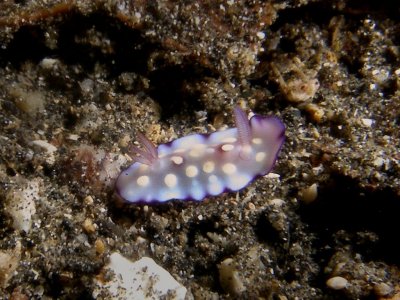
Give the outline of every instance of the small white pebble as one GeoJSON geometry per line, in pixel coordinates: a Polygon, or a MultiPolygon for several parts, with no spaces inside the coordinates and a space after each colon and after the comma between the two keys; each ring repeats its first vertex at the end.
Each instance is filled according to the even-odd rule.
{"type": "Polygon", "coordinates": [[[45,69],[51,69],[58,64],[59,64],[60,61],[57,59],[49,58],[45,58],[40,62],[40,66],[45,69]]]}
{"type": "Polygon", "coordinates": [[[377,167],[382,167],[385,162],[385,160],[381,157],[377,157],[373,162],[374,166],[377,167]]]}
{"type": "Polygon", "coordinates": [[[280,175],[279,174],[270,172],[271,173],[269,173],[265,175],[264,174],[264,178],[276,179],[280,178],[280,175]]]}
{"type": "Polygon", "coordinates": [[[329,288],[336,290],[340,290],[346,288],[348,284],[348,280],[340,276],[336,276],[329,279],[328,279],[326,283],[329,288]]]}
{"type": "Polygon", "coordinates": [[[261,40],[265,38],[265,33],[261,31],[260,32],[256,32],[258,33],[256,34],[259,39],[261,40]]]}
{"type": "Polygon", "coordinates": [[[276,198],[276,199],[269,200],[268,203],[269,205],[277,207],[280,207],[284,205],[284,200],[276,198]]]}
{"type": "Polygon", "coordinates": [[[374,122],[374,120],[372,119],[365,118],[361,119],[361,120],[364,126],[369,127],[371,127],[374,122]]]}
{"type": "Polygon", "coordinates": [[[76,141],[80,138],[79,135],[75,134],[69,134],[67,137],[67,139],[74,141],[76,141]]]}

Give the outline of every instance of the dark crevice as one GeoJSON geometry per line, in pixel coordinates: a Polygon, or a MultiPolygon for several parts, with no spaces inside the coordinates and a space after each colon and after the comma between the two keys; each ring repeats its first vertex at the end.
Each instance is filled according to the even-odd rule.
{"type": "MultiPolygon", "coordinates": [[[[73,81],[85,79],[88,74],[94,74],[96,66],[102,65],[107,72],[106,76],[111,80],[116,78],[124,72],[129,72],[140,75],[150,79],[149,95],[160,104],[162,111],[162,118],[165,120],[178,113],[185,113],[185,111],[202,110],[202,106],[198,100],[200,95],[198,91],[189,90],[189,86],[193,86],[193,80],[201,81],[204,76],[212,76],[212,72],[200,66],[194,61],[185,65],[173,65],[169,62],[160,62],[157,69],[149,72],[148,65],[151,55],[161,49],[160,45],[146,40],[139,32],[102,13],[96,13],[88,16],[72,13],[60,24],[51,24],[58,27],[57,48],[53,49],[48,48],[44,36],[45,30],[37,26],[25,26],[15,33],[15,37],[1,54],[3,62],[9,62],[20,67],[28,61],[38,63],[43,59],[49,57],[58,59],[67,66],[79,66],[80,70],[73,81]]],[[[69,90],[73,98],[82,98],[67,85],[72,85],[71,80],[65,80],[64,74],[52,75],[45,78],[53,89],[69,90]]]]}
{"type": "Polygon", "coordinates": [[[273,31],[276,31],[281,28],[286,24],[290,24],[301,20],[304,22],[313,22],[313,23],[326,26],[328,24],[332,17],[339,15],[345,15],[349,19],[360,20],[366,17],[370,17],[386,19],[389,17],[395,20],[398,20],[400,15],[400,8],[397,2],[392,0],[374,1],[352,0],[354,1],[346,1],[345,5],[341,8],[338,6],[334,6],[332,2],[326,1],[317,2],[302,6],[283,10],[279,12],[279,16],[275,23],[272,24],[269,29],[273,31]]]}
{"type": "Polygon", "coordinates": [[[205,220],[201,221],[197,223],[191,223],[188,232],[187,237],[188,235],[188,241],[187,243],[189,247],[195,247],[195,240],[197,235],[202,235],[200,236],[207,237],[207,232],[214,232],[221,233],[223,232],[223,228],[215,228],[215,223],[216,225],[220,221],[219,217],[215,216],[210,217],[205,220]]]}
{"type": "Polygon", "coordinates": [[[197,71],[190,66],[190,68],[185,68],[181,66],[172,66],[152,72],[149,76],[150,82],[152,83],[152,87],[149,92],[150,96],[158,102],[162,109],[162,117],[164,120],[169,118],[178,113],[190,112],[205,109],[199,100],[200,96],[200,92],[192,91],[188,90],[188,86],[193,85],[193,81],[201,81],[204,76],[203,71],[197,71]]]}
{"type": "Polygon", "coordinates": [[[320,188],[318,198],[315,202],[300,209],[300,213],[303,219],[310,227],[317,237],[313,248],[319,249],[316,259],[321,262],[325,262],[337,246],[351,242],[340,238],[339,230],[344,230],[347,234],[346,238],[351,238],[354,252],[361,254],[366,261],[379,260],[392,264],[400,264],[400,258],[398,254],[397,238],[400,227],[398,216],[400,209],[400,197],[389,189],[385,189],[377,191],[370,191],[360,188],[357,181],[347,177],[335,175],[327,186],[320,188]],[[377,236],[377,240],[369,237],[377,236]]]}
{"type": "Polygon", "coordinates": [[[21,67],[26,61],[38,62],[45,57],[52,55],[52,50],[45,45],[45,41],[44,30],[38,26],[23,26],[14,34],[13,39],[8,45],[5,49],[0,51],[0,60],[1,67],[4,67],[7,62],[12,65],[21,67]]]}
{"type": "Polygon", "coordinates": [[[147,69],[148,56],[157,46],[144,40],[139,31],[133,29],[104,14],[98,13],[88,16],[76,14],[62,24],[59,29],[59,42],[58,47],[59,51],[58,55],[69,65],[78,64],[84,66],[87,71],[92,72],[96,63],[105,64],[110,72],[110,78],[117,77],[120,73],[129,71],[144,74],[147,69]],[[90,33],[98,34],[98,40],[102,40],[98,46],[90,43],[90,33]],[[109,47],[106,46],[109,41],[109,47]]]}

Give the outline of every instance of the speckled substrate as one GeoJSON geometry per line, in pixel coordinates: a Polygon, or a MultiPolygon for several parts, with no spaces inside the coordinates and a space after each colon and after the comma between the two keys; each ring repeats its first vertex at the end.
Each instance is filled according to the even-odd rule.
{"type": "Polygon", "coordinates": [[[134,262],[144,256],[152,258],[186,288],[188,299],[234,298],[247,299],[344,299],[375,298],[396,299],[400,292],[400,255],[398,251],[400,200],[400,37],[399,6],[387,0],[370,6],[363,1],[246,1],[181,1],[120,1],[8,1],[0,4],[0,299],[91,299],[95,285],[94,278],[100,274],[111,253],[118,252],[134,262]],[[248,112],[281,117],[287,128],[287,138],[273,174],[259,179],[238,193],[229,193],[197,203],[174,201],[158,206],[136,206],[117,202],[113,193],[113,182],[120,167],[129,165],[129,145],[135,141],[135,132],[142,131],[156,144],[195,132],[207,132],[233,125],[232,110],[237,103],[248,112]]]}

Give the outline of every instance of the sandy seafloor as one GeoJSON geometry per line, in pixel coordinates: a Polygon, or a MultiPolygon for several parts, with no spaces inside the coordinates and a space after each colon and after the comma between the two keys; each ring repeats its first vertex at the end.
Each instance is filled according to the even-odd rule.
{"type": "MultiPolygon", "coordinates": [[[[399,217],[400,213],[400,40],[399,5],[388,1],[121,1],[1,1],[0,9],[0,299],[93,299],[96,278],[102,277],[111,253],[117,252],[133,261],[145,256],[151,257],[187,289],[186,299],[400,299],[399,217]],[[278,116],[286,125],[286,140],[272,175],[257,179],[238,193],[227,193],[198,202],[173,201],[158,205],[123,204],[115,200],[113,182],[120,169],[129,165],[129,147],[135,140],[135,133],[142,130],[156,145],[193,133],[203,133],[234,126],[232,112],[234,105],[239,105],[248,113],[278,116]]],[[[104,291],[98,298],[110,299],[104,291]]]]}

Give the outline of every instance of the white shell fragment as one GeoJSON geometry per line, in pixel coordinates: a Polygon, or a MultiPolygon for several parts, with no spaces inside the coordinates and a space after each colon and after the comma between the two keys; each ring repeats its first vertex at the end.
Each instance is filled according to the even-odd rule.
{"type": "Polygon", "coordinates": [[[366,127],[371,127],[373,125],[374,121],[373,119],[366,118],[362,118],[361,120],[363,125],[366,127]]]}
{"type": "Polygon", "coordinates": [[[35,201],[38,201],[40,197],[39,195],[40,181],[38,178],[33,180],[29,181],[26,187],[13,189],[7,194],[6,199],[5,206],[7,214],[12,218],[13,222],[12,226],[15,230],[19,230],[24,231],[27,233],[31,230],[32,224],[32,217],[36,212],[36,208],[35,201]]]}
{"type": "Polygon", "coordinates": [[[133,262],[124,257],[120,254],[115,252],[111,254],[109,263],[105,268],[106,272],[110,271],[115,274],[111,275],[111,280],[107,281],[96,279],[97,286],[92,296],[97,299],[100,295],[104,296],[103,292],[107,292],[111,299],[177,299],[175,300],[185,299],[187,289],[178,282],[164,269],[155,263],[154,260],[148,257],[144,257],[137,261],[133,262]]]}

